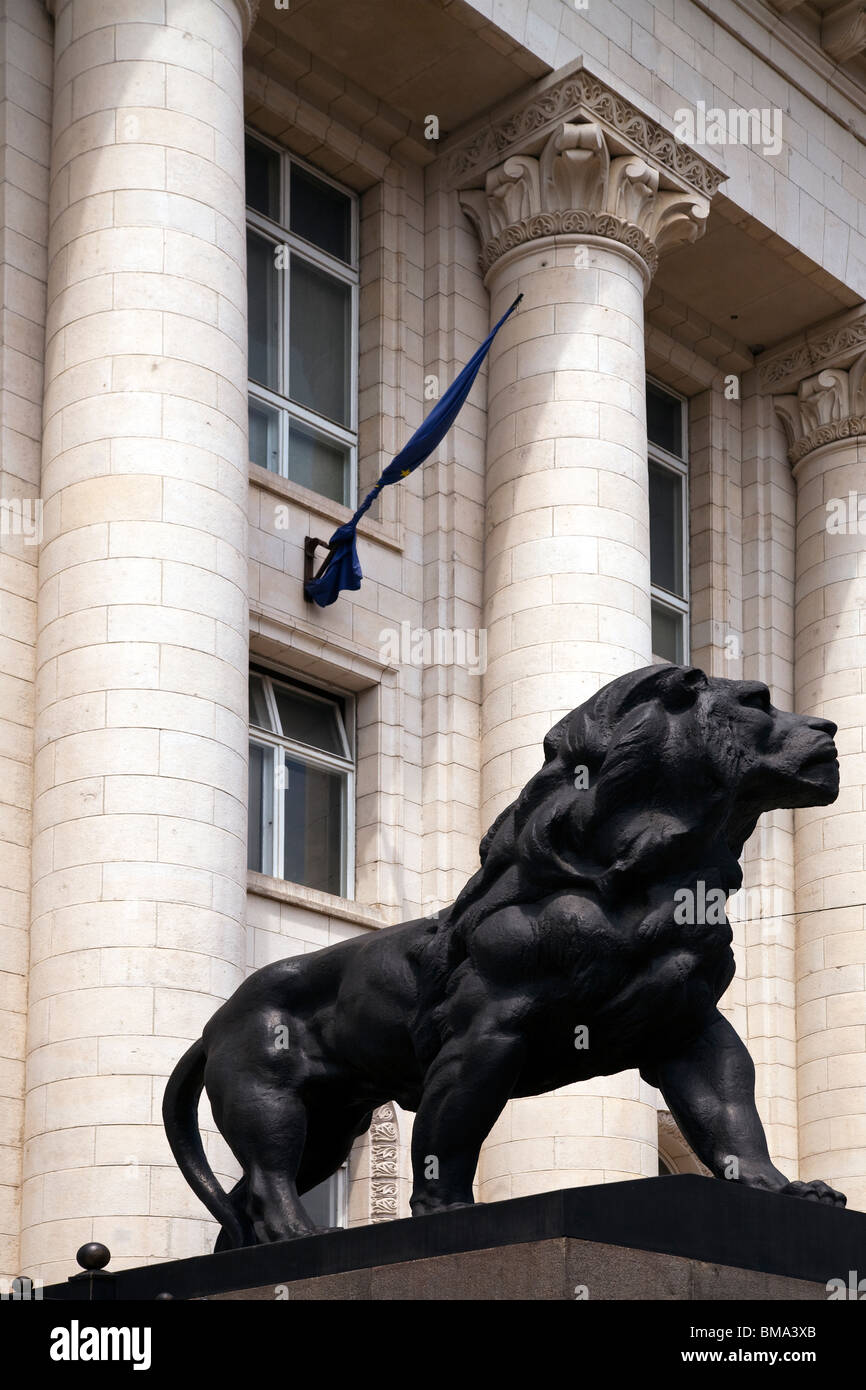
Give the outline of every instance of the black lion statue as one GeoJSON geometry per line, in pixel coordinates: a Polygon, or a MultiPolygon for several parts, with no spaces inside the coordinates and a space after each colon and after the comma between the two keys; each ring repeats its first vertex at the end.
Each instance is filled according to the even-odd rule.
{"type": "Polygon", "coordinates": [[[393,1100],[416,1115],[412,1144],[414,1216],[471,1204],[479,1149],[508,1100],[634,1067],[660,1090],[685,1137],[712,1173],[763,1189],[843,1206],[845,1197],[822,1182],[791,1182],[772,1164],[754,1098],[754,1066],[746,1048],[717,1006],[735,971],[725,899],[741,886],[740,854],[762,811],[829,804],[838,796],[839,774],[832,722],[778,711],[762,683],[711,678],[693,667],[658,665],[617,678],[554,726],[544,741],[544,765],[483,837],[478,870],[449,909],[259,969],[217,1011],[167,1082],[163,1111],[169,1143],[186,1180],[222,1226],[216,1249],[285,1240],[315,1230],[298,1198],[337,1170],[381,1103],[393,1100]],[[220,1187],[207,1161],[197,1123],[201,1088],[244,1175],[229,1194],[220,1187]]]}

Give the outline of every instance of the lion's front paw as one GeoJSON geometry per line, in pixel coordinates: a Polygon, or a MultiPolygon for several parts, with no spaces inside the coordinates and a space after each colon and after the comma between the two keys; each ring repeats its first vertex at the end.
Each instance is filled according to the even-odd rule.
{"type": "Polygon", "coordinates": [[[789,1182],[781,1189],[781,1193],[834,1206],[845,1207],[847,1200],[845,1194],[834,1189],[820,1179],[806,1182],[800,1181],[789,1182]]]}

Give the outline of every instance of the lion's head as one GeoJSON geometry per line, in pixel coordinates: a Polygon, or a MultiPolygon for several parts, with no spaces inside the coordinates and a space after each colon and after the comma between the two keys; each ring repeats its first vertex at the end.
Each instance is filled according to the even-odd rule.
{"type": "Polygon", "coordinates": [[[557,723],[544,740],[544,765],[490,827],[481,844],[481,866],[454,903],[446,921],[461,934],[491,912],[510,903],[536,901],[556,891],[570,889],[607,899],[626,891],[631,894],[691,865],[715,868],[727,892],[740,887],[738,859],[762,812],[776,808],[828,804],[838,796],[839,774],[831,721],[783,712],[773,707],[766,684],[708,677],[697,668],[665,664],[649,667],[616,679],[557,723]]]}

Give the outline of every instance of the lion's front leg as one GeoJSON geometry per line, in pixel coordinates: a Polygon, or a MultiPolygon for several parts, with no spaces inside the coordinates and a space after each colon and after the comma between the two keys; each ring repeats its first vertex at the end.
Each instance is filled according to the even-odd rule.
{"type": "Polygon", "coordinates": [[[450,1036],[428,1070],[413,1129],[412,1158],[414,1182],[410,1207],[415,1216],[473,1204],[472,1186],[481,1146],[510,1097],[520,1071],[525,1051],[522,1039],[491,1015],[476,1016],[470,1029],[450,1036]]]}
{"type": "Polygon", "coordinates": [[[754,1097],[755,1071],[751,1056],[731,1024],[716,1010],[702,1033],[675,1056],[656,1064],[644,1077],[659,1086],[671,1112],[691,1147],[717,1177],[738,1181],[747,1186],[842,1206],[847,1202],[844,1195],[822,1182],[790,1182],[770,1159],[766,1138],[754,1097]]]}

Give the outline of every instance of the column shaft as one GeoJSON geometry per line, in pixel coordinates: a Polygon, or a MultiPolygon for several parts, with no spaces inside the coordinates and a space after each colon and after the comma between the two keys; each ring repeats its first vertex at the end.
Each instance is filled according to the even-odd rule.
{"type": "MultiPolygon", "coordinates": [[[[600,122],[576,113],[485,171],[483,188],[465,189],[459,199],[479,235],[494,321],[520,292],[524,300],[493,343],[489,378],[484,612],[489,648],[482,703],[482,824],[489,824],[540,767],[542,740],[552,724],[613,678],[651,662],[650,557],[643,300],[661,245],[699,234],[709,210],[706,198],[643,158],[624,152],[618,136],[600,122]]],[[[479,1165],[480,1196],[487,1200],[583,1183],[653,1174],[658,1170],[656,1093],[629,1072],[510,1104],[488,1139],[479,1165]]]]}
{"type": "MultiPolygon", "coordinates": [[[[540,766],[542,738],[557,719],[611,679],[651,661],[650,592],[643,301],[648,275],[644,262],[622,245],[564,234],[530,243],[502,256],[487,275],[494,321],[519,292],[524,296],[519,312],[494,340],[489,386],[485,608],[488,648],[482,707],[482,823],[488,825],[540,766]]],[[[656,1174],[657,1122],[653,1092],[632,1072],[558,1090],[555,1094],[510,1103],[483,1150],[479,1171],[480,1197],[485,1200],[601,1181],[656,1174]]]]}
{"type": "MultiPolygon", "coordinates": [[[[62,1277],[82,1240],[99,1239],[111,1248],[115,1267],[206,1250],[212,1227],[171,1160],[159,1118],[164,1079],[212,1011],[242,978],[245,955],[247,673],[246,518],[248,481],[241,13],[235,0],[134,4],[127,0],[57,0],[43,479],[45,541],[40,566],[24,1262],[48,1279],[62,1277]]],[[[218,1149],[214,1167],[226,1174],[225,1150],[218,1149]]]]}
{"type": "Polygon", "coordinates": [[[493,342],[489,384],[485,585],[485,624],[488,635],[488,664],[483,686],[482,823],[487,826],[540,766],[542,739],[554,722],[616,676],[651,662],[650,588],[643,298],[647,275],[640,258],[610,243],[581,244],[577,238],[565,236],[532,243],[499,260],[490,273],[491,311],[495,318],[519,292],[525,296],[519,311],[493,342]]]}
{"type": "Polygon", "coordinates": [[[866,466],[866,438],[860,435],[814,449],[795,466],[798,494],[795,642],[796,711],[831,719],[839,726],[840,795],[834,805],[796,813],[795,861],[797,878],[797,1005],[800,1179],[822,1178],[846,1193],[851,1207],[866,1210],[866,905],[866,674],[863,657],[866,638],[866,517],[861,532],[856,501],[862,500],[866,466]]]}

